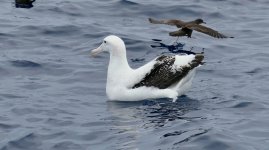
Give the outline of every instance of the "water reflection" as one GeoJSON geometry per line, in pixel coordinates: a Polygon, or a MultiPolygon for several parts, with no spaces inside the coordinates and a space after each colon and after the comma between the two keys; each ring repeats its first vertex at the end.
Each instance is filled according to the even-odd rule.
{"type": "Polygon", "coordinates": [[[190,121],[198,118],[197,116],[193,117],[189,117],[183,116],[187,113],[199,109],[200,103],[198,100],[192,99],[186,96],[181,96],[177,102],[172,102],[166,99],[150,100],[141,101],[137,102],[107,102],[107,109],[111,115],[111,117],[113,124],[113,129],[118,131],[116,136],[123,136],[121,142],[117,145],[119,149],[133,149],[138,148],[137,145],[138,141],[141,137],[145,136],[143,131],[146,129],[152,129],[161,128],[170,122],[178,120],[190,121]]]}
{"type": "MultiPolygon", "coordinates": [[[[194,52],[194,47],[190,47],[189,50],[184,49],[185,44],[183,43],[178,42],[174,42],[174,43],[170,45],[168,44],[162,43],[162,40],[158,39],[152,39],[152,40],[154,44],[150,45],[151,47],[155,49],[155,48],[158,49],[165,49],[169,51],[162,52],[162,54],[166,53],[183,54],[188,54],[186,55],[195,54],[193,55],[198,54],[203,54],[204,52],[204,48],[203,48],[200,50],[195,49],[195,51],[199,51],[198,52],[194,52]]],[[[145,56],[141,58],[132,58],[131,61],[137,63],[144,62],[145,60],[145,56]]]]}
{"type": "Polygon", "coordinates": [[[164,125],[169,121],[179,120],[177,119],[189,120],[194,119],[189,117],[184,117],[185,114],[191,111],[199,109],[200,103],[198,100],[192,99],[187,96],[181,96],[178,101],[174,102],[170,101],[166,99],[148,100],[135,102],[117,102],[111,101],[107,103],[108,109],[108,111],[112,113],[112,115],[116,116],[120,119],[133,119],[131,118],[147,120],[148,121],[144,124],[151,124],[151,126],[160,127],[164,125]]]}
{"type": "Polygon", "coordinates": [[[153,104],[151,107],[144,108],[147,113],[148,123],[143,126],[146,127],[161,127],[168,123],[168,122],[178,120],[191,120],[196,118],[198,117],[184,117],[185,114],[191,111],[196,110],[199,108],[200,104],[198,100],[190,99],[189,97],[185,96],[181,96],[179,101],[178,99],[178,101],[174,103],[170,101],[165,100],[157,101],[154,106],[153,104]]]}
{"type": "Polygon", "coordinates": [[[18,8],[32,8],[33,6],[33,2],[35,2],[35,0],[15,0],[15,7],[18,8]]]}
{"type": "MultiPolygon", "coordinates": [[[[176,42],[174,42],[174,43],[170,45],[168,44],[162,43],[162,40],[158,39],[153,39],[151,40],[155,43],[154,44],[150,46],[153,48],[166,49],[171,53],[184,54],[197,54],[197,53],[192,51],[195,48],[193,47],[192,47],[188,50],[182,48],[186,45],[184,43],[176,42]]],[[[204,49],[201,50],[203,51],[198,53],[202,53],[203,53],[204,49]]]]}

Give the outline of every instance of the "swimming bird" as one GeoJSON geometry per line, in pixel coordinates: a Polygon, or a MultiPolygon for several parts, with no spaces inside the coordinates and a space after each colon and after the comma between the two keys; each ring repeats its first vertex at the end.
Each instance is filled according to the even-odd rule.
{"type": "Polygon", "coordinates": [[[192,38],[191,37],[193,30],[206,34],[215,38],[232,38],[234,37],[229,37],[217,31],[202,25],[201,25],[202,23],[207,24],[201,19],[197,19],[192,21],[186,22],[185,22],[181,20],[172,19],[168,20],[158,20],[151,18],[149,18],[149,22],[153,24],[164,24],[174,26],[178,26],[176,27],[181,28],[180,30],[172,32],[169,33],[170,36],[174,36],[178,37],[183,36],[187,36],[188,38],[192,38]]]}
{"type": "Polygon", "coordinates": [[[148,99],[165,98],[171,98],[174,102],[177,97],[183,94],[190,89],[193,77],[194,77],[196,70],[202,63],[204,57],[202,54],[190,55],[163,55],[159,56],[146,64],[137,69],[133,69],[129,66],[126,55],[126,48],[124,43],[122,39],[114,35],[109,36],[105,37],[101,45],[97,48],[91,51],[91,55],[95,56],[101,52],[110,52],[110,57],[107,74],[106,93],[109,100],[122,101],[136,101],[148,99]]]}

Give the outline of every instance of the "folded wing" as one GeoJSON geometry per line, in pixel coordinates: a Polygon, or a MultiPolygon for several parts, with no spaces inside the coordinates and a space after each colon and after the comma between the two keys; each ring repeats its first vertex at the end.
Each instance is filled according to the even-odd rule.
{"type": "Polygon", "coordinates": [[[157,58],[156,59],[156,63],[148,74],[146,74],[144,78],[139,82],[135,84],[132,88],[137,88],[142,86],[151,87],[155,87],[160,89],[164,89],[178,82],[186,76],[189,72],[190,71],[201,64],[204,57],[202,54],[197,54],[196,56],[180,65],[181,66],[176,65],[176,56],[165,56],[163,55],[157,58]]]}

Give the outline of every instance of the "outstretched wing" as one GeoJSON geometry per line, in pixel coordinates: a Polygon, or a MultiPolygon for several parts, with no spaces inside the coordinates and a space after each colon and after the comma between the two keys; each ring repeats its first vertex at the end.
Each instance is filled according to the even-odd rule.
{"type": "MultiPolygon", "coordinates": [[[[145,76],[140,82],[135,84],[132,88],[137,88],[142,86],[151,87],[155,87],[160,89],[164,89],[172,85],[173,84],[178,82],[186,76],[189,72],[200,64],[201,64],[204,57],[202,54],[198,54],[194,56],[196,57],[191,57],[189,54],[190,58],[189,61],[185,61],[178,66],[176,66],[176,61],[176,56],[166,56],[162,55],[156,59],[156,63],[153,67],[151,71],[147,74],[145,76]]],[[[179,60],[177,60],[177,61],[181,61],[179,60]]]]}
{"type": "Polygon", "coordinates": [[[176,27],[180,28],[185,25],[185,22],[184,22],[180,20],[173,19],[167,20],[158,20],[151,18],[149,18],[149,22],[155,24],[164,24],[174,26],[178,26],[176,27]]]}
{"type": "Polygon", "coordinates": [[[186,28],[187,28],[203,33],[211,36],[215,38],[229,38],[229,37],[225,35],[220,33],[217,31],[210,28],[206,27],[202,25],[194,24],[189,24],[191,25],[187,25],[186,28]]]}

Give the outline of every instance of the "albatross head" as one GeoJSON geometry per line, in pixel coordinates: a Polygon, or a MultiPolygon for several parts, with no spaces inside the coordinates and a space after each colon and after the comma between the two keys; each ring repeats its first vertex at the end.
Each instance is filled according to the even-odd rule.
{"type": "Polygon", "coordinates": [[[91,55],[94,56],[95,56],[100,53],[103,52],[108,52],[115,55],[124,54],[124,55],[126,54],[126,50],[125,45],[122,39],[114,35],[110,35],[110,36],[105,37],[101,45],[97,48],[91,51],[91,55]]]}

